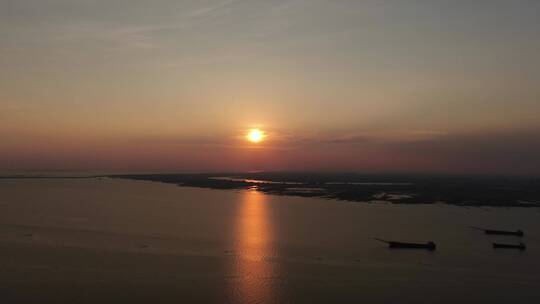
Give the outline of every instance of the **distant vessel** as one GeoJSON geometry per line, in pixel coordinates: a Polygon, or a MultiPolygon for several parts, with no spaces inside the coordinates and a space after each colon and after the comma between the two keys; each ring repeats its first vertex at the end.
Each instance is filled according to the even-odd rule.
{"type": "Polygon", "coordinates": [[[497,230],[487,229],[471,226],[469,227],[474,229],[481,230],[482,230],[486,233],[484,234],[497,235],[507,235],[520,236],[520,237],[524,236],[524,232],[522,230],[512,231],[497,230]]]}
{"type": "Polygon", "coordinates": [[[389,241],[377,238],[373,238],[378,241],[387,243],[389,248],[394,248],[415,249],[426,249],[432,251],[436,250],[436,245],[433,241],[429,241],[425,243],[413,243],[405,242],[389,241]]]}
{"type": "Polygon", "coordinates": [[[493,243],[493,248],[497,249],[498,248],[503,248],[514,249],[525,250],[526,248],[525,243],[513,244],[493,243]]]}

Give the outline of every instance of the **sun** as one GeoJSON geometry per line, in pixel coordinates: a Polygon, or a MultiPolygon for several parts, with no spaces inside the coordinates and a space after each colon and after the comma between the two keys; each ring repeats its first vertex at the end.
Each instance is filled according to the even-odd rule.
{"type": "Polygon", "coordinates": [[[247,134],[246,136],[247,140],[253,143],[258,143],[262,141],[266,136],[266,134],[262,131],[259,129],[250,129],[247,134]]]}

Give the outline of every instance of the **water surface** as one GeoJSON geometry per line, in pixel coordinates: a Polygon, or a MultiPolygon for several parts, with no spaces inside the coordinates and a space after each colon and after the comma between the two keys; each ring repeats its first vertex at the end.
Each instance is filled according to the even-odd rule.
{"type": "Polygon", "coordinates": [[[14,303],[45,303],[50,302],[111,303],[119,301],[180,303],[302,303],[355,302],[384,303],[401,301],[427,303],[481,302],[510,303],[539,301],[540,296],[536,291],[540,277],[540,213],[538,208],[478,208],[443,205],[413,205],[367,204],[300,197],[272,196],[257,191],[211,190],[151,182],[113,179],[7,179],[0,181],[0,296],[14,303]],[[438,247],[436,252],[387,249],[383,244],[373,241],[372,237],[410,241],[435,241],[438,247]],[[525,238],[488,236],[466,227],[470,225],[525,231],[525,238]],[[507,242],[525,242],[528,247],[525,252],[491,249],[492,241],[507,242]]]}

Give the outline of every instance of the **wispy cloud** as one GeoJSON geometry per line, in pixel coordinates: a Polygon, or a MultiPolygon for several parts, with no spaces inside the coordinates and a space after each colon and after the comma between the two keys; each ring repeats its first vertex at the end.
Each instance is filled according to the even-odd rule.
{"type": "Polygon", "coordinates": [[[10,103],[4,103],[0,102],[0,112],[3,112],[7,114],[7,113],[20,112],[24,110],[24,106],[20,104],[10,103]]]}
{"type": "Polygon", "coordinates": [[[222,14],[230,8],[230,6],[234,5],[236,3],[241,1],[239,0],[226,0],[224,1],[219,2],[207,6],[201,7],[191,12],[189,15],[193,17],[199,17],[199,18],[216,16],[222,14]]]}

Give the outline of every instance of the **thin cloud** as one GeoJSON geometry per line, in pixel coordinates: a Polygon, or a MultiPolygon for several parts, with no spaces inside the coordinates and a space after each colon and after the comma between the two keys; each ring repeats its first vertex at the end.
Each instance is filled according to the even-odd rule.
{"type": "Polygon", "coordinates": [[[225,0],[209,6],[202,7],[196,10],[191,12],[189,15],[193,17],[198,17],[200,18],[216,16],[222,14],[232,5],[240,1],[241,0],[225,0]]]}

